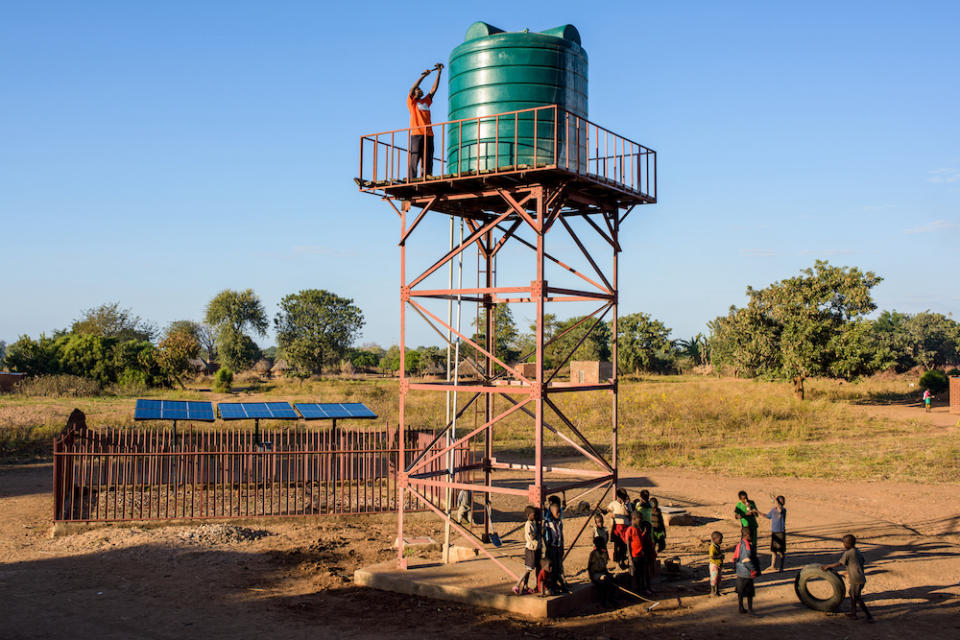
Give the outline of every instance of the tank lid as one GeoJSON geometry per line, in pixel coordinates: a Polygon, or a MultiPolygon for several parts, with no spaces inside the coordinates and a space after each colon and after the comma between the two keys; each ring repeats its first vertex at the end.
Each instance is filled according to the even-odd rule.
{"type": "MultiPolygon", "coordinates": [[[[485,37],[505,32],[505,31],[482,21],[477,21],[470,25],[465,35],[464,42],[485,37]]],[[[568,24],[541,31],[540,34],[561,38],[573,42],[578,45],[582,46],[581,38],[579,33],[575,26],[568,24]]],[[[528,29],[523,32],[529,32],[528,29]]]]}

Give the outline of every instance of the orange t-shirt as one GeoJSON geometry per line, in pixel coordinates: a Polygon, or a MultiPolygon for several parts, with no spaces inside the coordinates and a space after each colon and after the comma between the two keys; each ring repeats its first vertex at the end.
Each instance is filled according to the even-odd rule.
{"type": "Polygon", "coordinates": [[[432,103],[432,98],[428,96],[418,100],[408,96],[407,101],[407,106],[410,113],[410,121],[411,135],[433,135],[432,127],[426,125],[431,125],[431,118],[430,107],[432,103]]]}

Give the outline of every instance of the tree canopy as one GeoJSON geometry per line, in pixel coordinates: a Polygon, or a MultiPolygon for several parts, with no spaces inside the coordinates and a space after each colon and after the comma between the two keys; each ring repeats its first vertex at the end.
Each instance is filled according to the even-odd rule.
{"type": "Polygon", "coordinates": [[[247,332],[252,332],[259,336],[264,336],[269,325],[266,312],[258,296],[250,289],[235,291],[228,289],[217,294],[208,304],[205,315],[205,320],[215,331],[218,356],[224,365],[236,371],[248,368],[259,358],[260,350],[247,332]]]}
{"type": "Polygon", "coordinates": [[[352,299],[344,298],[326,290],[308,289],[284,297],[279,304],[280,309],[274,320],[279,348],[290,364],[303,374],[322,372],[324,365],[337,364],[360,334],[365,322],[362,311],[354,305],[352,299]]]}
{"type": "Polygon", "coordinates": [[[103,304],[97,307],[84,310],[80,318],[74,321],[70,331],[74,333],[112,338],[116,338],[122,341],[129,340],[151,340],[158,334],[155,326],[137,316],[129,309],[121,308],[117,302],[103,304]]]}

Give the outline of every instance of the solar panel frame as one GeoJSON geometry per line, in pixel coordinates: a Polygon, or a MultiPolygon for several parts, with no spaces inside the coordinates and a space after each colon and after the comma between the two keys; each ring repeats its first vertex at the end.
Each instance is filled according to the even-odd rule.
{"type": "Polygon", "coordinates": [[[294,406],[305,420],[344,419],[374,419],[378,416],[362,403],[295,403],[294,406]]]}
{"type": "Polygon", "coordinates": [[[215,421],[212,402],[138,399],[136,403],[134,419],[138,421],[147,420],[168,420],[179,421],[184,420],[206,422],[211,422],[215,421]]]}
{"type": "Polygon", "coordinates": [[[221,419],[226,420],[261,419],[288,420],[298,420],[300,416],[288,402],[242,402],[238,403],[219,403],[218,407],[221,419]]]}

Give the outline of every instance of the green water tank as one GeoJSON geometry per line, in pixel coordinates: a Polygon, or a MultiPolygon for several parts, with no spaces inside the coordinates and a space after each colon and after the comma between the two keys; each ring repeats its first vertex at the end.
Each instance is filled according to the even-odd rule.
{"type": "Polygon", "coordinates": [[[577,135],[577,118],[559,113],[555,136],[554,110],[540,110],[497,119],[486,116],[555,104],[577,117],[587,118],[587,52],[582,48],[579,32],[570,24],[540,32],[505,32],[484,22],[476,22],[467,29],[465,41],[452,51],[449,62],[449,121],[481,117],[480,121],[449,125],[446,132],[446,173],[485,171],[515,165],[537,166],[560,164],[574,170],[586,167],[586,134],[577,135]]]}

